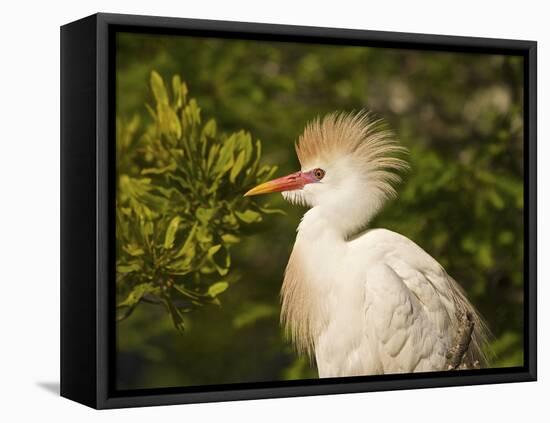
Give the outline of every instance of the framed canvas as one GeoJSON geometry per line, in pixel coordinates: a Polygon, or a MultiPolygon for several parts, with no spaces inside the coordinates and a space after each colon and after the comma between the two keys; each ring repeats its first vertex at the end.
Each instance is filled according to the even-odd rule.
{"type": "Polygon", "coordinates": [[[97,14],[61,27],[61,395],[95,408],[106,408],[528,381],[536,380],[536,42],[524,41],[107,14],[97,14]]]}

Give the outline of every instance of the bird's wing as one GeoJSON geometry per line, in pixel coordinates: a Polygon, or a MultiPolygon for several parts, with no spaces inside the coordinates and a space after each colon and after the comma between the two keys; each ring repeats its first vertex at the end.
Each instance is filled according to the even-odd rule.
{"type": "Polygon", "coordinates": [[[383,230],[378,230],[367,233],[364,241],[368,241],[370,250],[376,252],[376,259],[366,272],[364,287],[365,305],[365,335],[370,344],[370,350],[376,354],[380,367],[384,373],[444,370],[446,355],[451,345],[456,329],[456,311],[448,276],[436,261],[410,240],[392,232],[383,230]]]}

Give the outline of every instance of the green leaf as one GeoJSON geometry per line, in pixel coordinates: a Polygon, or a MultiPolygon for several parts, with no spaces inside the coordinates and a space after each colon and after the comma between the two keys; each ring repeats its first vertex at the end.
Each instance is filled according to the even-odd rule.
{"type": "Polygon", "coordinates": [[[206,170],[209,171],[210,171],[211,168],[218,153],[220,147],[219,145],[215,145],[211,147],[209,152],[206,166],[206,170]]]}
{"type": "Polygon", "coordinates": [[[262,213],[267,214],[275,214],[286,215],[285,211],[281,209],[272,209],[268,207],[271,207],[267,204],[266,203],[265,207],[258,207],[258,208],[262,213]]]}
{"type": "Polygon", "coordinates": [[[220,281],[220,282],[215,283],[209,287],[208,292],[208,293],[211,297],[215,297],[223,292],[227,289],[229,285],[228,283],[224,281],[220,281]]]}
{"type": "Polygon", "coordinates": [[[230,181],[234,183],[236,178],[242,169],[245,162],[245,151],[241,151],[238,156],[231,170],[230,177],[230,181]]]}
{"type": "Polygon", "coordinates": [[[191,229],[185,241],[180,249],[176,254],[175,257],[178,258],[188,253],[189,252],[192,245],[192,241],[194,237],[198,226],[196,222],[191,229]]]}
{"type": "Polygon", "coordinates": [[[145,294],[149,293],[153,293],[158,294],[161,290],[150,283],[145,283],[136,286],[125,299],[116,306],[119,307],[130,307],[138,303],[145,294]]]}
{"type": "Polygon", "coordinates": [[[188,93],[188,89],[186,83],[184,82],[182,82],[180,88],[181,96],[183,104],[184,103],[186,102],[186,98],[188,93]]]}
{"type": "Polygon", "coordinates": [[[134,256],[140,256],[144,254],[145,253],[143,249],[139,246],[135,244],[128,244],[123,247],[123,248],[129,255],[134,256]]]}
{"type": "Polygon", "coordinates": [[[184,323],[183,316],[180,310],[175,306],[173,302],[167,299],[164,300],[165,304],[170,314],[174,326],[180,333],[183,332],[184,328],[184,323]]]}
{"type": "Polygon", "coordinates": [[[249,162],[252,156],[253,152],[252,139],[251,135],[248,132],[244,134],[244,137],[242,143],[243,150],[245,154],[245,157],[244,162],[247,163],[249,162]]]}
{"type": "Polygon", "coordinates": [[[176,163],[171,163],[168,165],[163,167],[151,168],[146,168],[141,171],[141,175],[148,175],[152,174],[155,175],[164,174],[176,170],[176,163]]]}
{"type": "Polygon", "coordinates": [[[184,110],[184,116],[187,122],[192,126],[200,124],[201,120],[200,111],[201,111],[195,99],[193,98],[192,97],[187,105],[184,110]]]}
{"type": "Polygon", "coordinates": [[[196,239],[202,243],[208,243],[212,241],[213,237],[213,236],[210,232],[207,227],[199,227],[196,232],[196,239]]]}
{"type": "Polygon", "coordinates": [[[175,284],[174,287],[176,290],[186,297],[190,298],[194,300],[200,300],[204,295],[199,294],[194,292],[187,289],[183,286],[175,284]]]}
{"type": "Polygon", "coordinates": [[[262,221],[261,214],[259,213],[249,209],[244,212],[241,212],[235,211],[235,215],[241,220],[246,223],[250,223],[262,221]]]}
{"type": "Polygon", "coordinates": [[[174,75],[172,79],[172,90],[174,97],[174,104],[176,108],[180,108],[183,104],[183,100],[181,86],[181,80],[179,76],[180,75],[174,75]]]}
{"type": "Polygon", "coordinates": [[[156,71],[152,71],[150,79],[151,88],[154,96],[158,104],[168,105],[168,97],[164,83],[162,78],[156,71]]]}
{"type": "Polygon", "coordinates": [[[214,119],[210,119],[204,126],[202,132],[203,136],[207,136],[208,137],[213,138],[216,136],[217,128],[216,122],[214,119]]]}
{"type": "Polygon", "coordinates": [[[233,133],[233,135],[223,142],[215,166],[214,165],[213,170],[221,176],[233,166],[234,162],[234,158],[233,156],[236,137],[233,133]]]}
{"type": "Polygon", "coordinates": [[[199,208],[198,208],[196,212],[196,216],[199,221],[205,225],[207,225],[212,218],[215,213],[216,210],[212,208],[211,209],[201,208],[203,207],[199,208]]]}
{"type": "Polygon", "coordinates": [[[225,276],[229,272],[229,268],[231,263],[231,257],[226,247],[224,250],[225,254],[225,258],[220,257],[214,258],[215,254],[221,249],[222,245],[215,245],[208,250],[207,256],[211,261],[215,268],[218,272],[220,276],[225,276]]]}
{"type": "Polygon", "coordinates": [[[230,244],[236,244],[240,242],[240,238],[232,234],[224,234],[223,236],[222,234],[222,239],[225,243],[230,244]]]}
{"type": "Polygon", "coordinates": [[[208,249],[208,253],[207,253],[209,257],[211,257],[215,255],[221,248],[222,247],[221,244],[218,244],[213,246],[208,249]]]}
{"type": "Polygon", "coordinates": [[[117,268],[117,272],[120,273],[129,273],[136,272],[142,270],[141,266],[137,263],[131,263],[133,264],[125,265],[118,265],[117,268]]]}
{"type": "Polygon", "coordinates": [[[176,233],[178,229],[181,218],[179,216],[175,216],[170,222],[166,231],[164,243],[164,247],[165,249],[169,249],[173,246],[175,238],[176,233]]]}
{"type": "Polygon", "coordinates": [[[177,115],[175,111],[167,104],[159,103],[157,108],[158,118],[157,124],[161,133],[167,136],[172,143],[172,145],[176,145],[173,141],[174,140],[169,137],[173,136],[177,139],[181,138],[182,130],[181,124],[177,115]]]}

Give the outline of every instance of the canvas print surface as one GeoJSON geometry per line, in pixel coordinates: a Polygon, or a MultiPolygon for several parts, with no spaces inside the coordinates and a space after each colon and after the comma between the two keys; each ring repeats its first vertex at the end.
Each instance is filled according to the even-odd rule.
{"type": "Polygon", "coordinates": [[[263,382],[523,366],[524,335],[524,183],[524,60],[518,56],[152,34],[121,32],[116,34],[116,236],[115,389],[124,390],[263,382]]]}

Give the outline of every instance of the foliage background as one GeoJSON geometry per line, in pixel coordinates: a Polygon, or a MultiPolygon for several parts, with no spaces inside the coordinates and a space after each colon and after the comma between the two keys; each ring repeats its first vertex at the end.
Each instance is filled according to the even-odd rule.
{"type": "MultiPolygon", "coordinates": [[[[523,65],[520,57],[318,45],[133,34],[117,35],[117,117],[129,122],[135,115],[144,123],[152,120],[144,105],[154,103],[148,79],[154,69],[167,79],[179,73],[206,116],[215,118],[219,129],[229,134],[244,129],[262,141],[263,162],[280,167],[276,174],[283,175],[299,168],[292,145],[308,119],[332,111],[368,108],[387,120],[401,142],[410,149],[411,169],[399,191],[400,197],[384,209],[372,226],[383,226],[410,237],[438,260],[463,285],[474,304],[482,311],[494,335],[492,346],[494,367],[521,365],[523,361],[523,65]]],[[[232,251],[232,267],[244,275],[221,294],[221,306],[204,306],[184,315],[185,331],[175,332],[170,316],[159,306],[143,304],[128,318],[117,324],[117,386],[123,389],[278,380],[316,377],[315,370],[303,359],[297,358],[283,337],[278,322],[279,291],[283,273],[295,236],[295,229],[304,210],[284,203],[279,195],[261,200],[286,211],[286,216],[272,215],[242,230],[242,241],[232,251]]]]}

